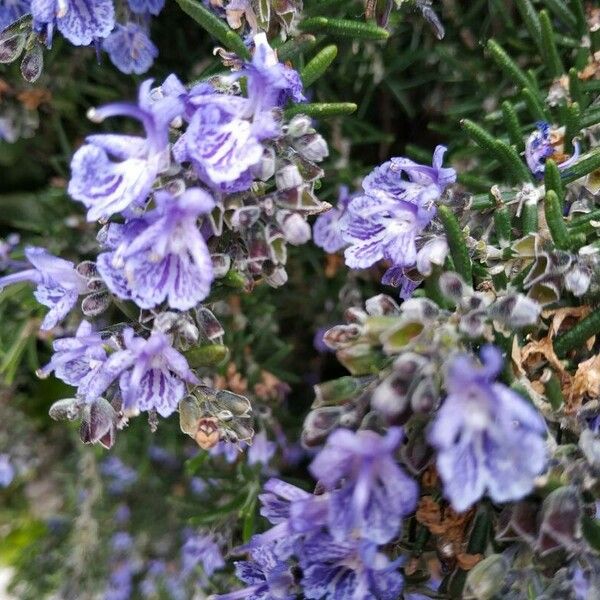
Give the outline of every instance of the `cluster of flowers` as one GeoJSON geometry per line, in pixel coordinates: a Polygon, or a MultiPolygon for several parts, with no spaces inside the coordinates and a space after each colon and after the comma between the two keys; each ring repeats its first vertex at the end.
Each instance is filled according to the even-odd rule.
{"type": "MultiPolygon", "coordinates": [[[[264,533],[256,535],[242,550],[249,552],[251,560],[236,563],[236,575],[248,586],[244,589],[219,596],[220,600],[257,597],[293,598],[300,589],[304,597],[316,599],[368,598],[397,599],[403,587],[403,579],[397,567],[405,563],[402,556],[389,557],[389,545],[401,537],[403,519],[414,512],[419,496],[419,486],[398,463],[403,462],[413,471],[415,466],[404,460],[406,446],[400,449],[404,435],[401,427],[382,425],[386,432],[381,435],[370,429],[335,429],[309,468],[320,491],[316,496],[280,480],[270,480],[265,486],[261,512],[274,526],[264,533]],[[296,576],[295,564],[300,567],[301,577],[296,576]]],[[[455,353],[447,363],[445,382],[446,396],[429,429],[428,441],[437,454],[437,468],[444,485],[444,493],[456,511],[464,512],[486,493],[497,503],[521,499],[533,489],[535,478],[546,466],[545,425],[543,418],[520,396],[495,380],[502,367],[501,353],[495,346],[486,346],[481,351],[482,365],[477,364],[468,354],[455,353]]],[[[381,396],[390,396],[387,388],[381,396]]]]}
{"type": "Polygon", "coordinates": [[[350,268],[361,269],[368,268],[384,258],[391,265],[383,276],[382,283],[401,287],[401,297],[408,298],[424,277],[431,274],[433,265],[442,265],[448,253],[448,245],[438,223],[434,220],[436,213],[436,202],[440,201],[447,187],[456,181],[456,173],[454,169],[441,166],[446,147],[440,146],[435,149],[432,167],[418,164],[408,158],[394,158],[378,167],[363,180],[361,194],[349,195],[347,189],[343,189],[336,207],[317,219],[314,226],[314,242],[331,254],[345,247],[345,262],[350,268]]]}
{"type": "Polygon", "coordinates": [[[128,74],[142,74],[149,69],[159,52],[149,37],[151,17],[159,14],[164,6],[164,0],[124,0],[116,3],[111,0],[5,0],[0,7],[0,56],[0,62],[13,62],[26,50],[25,58],[22,67],[23,75],[29,80],[38,79],[43,63],[41,45],[51,46],[55,30],[59,31],[74,46],[88,46],[92,44],[108,53],[112,63],[122,72],[128,74]]]}
{"type": "MultiPolygon", "coordinates": [[[[289,101],[303,102],[302,84],[296,71],[278,62],[263,33],[254,37],[254,57],[237,72],[186,89],[173,74],[157,89],[148,80],[141,86],[138,105],[115,103],[89,112],[95,122],[115,115],[132,117],[141,123],[146,135],[92,134],[73,156],[68,193],[88,208],[87,219],[105,223],[98,237],[103,249],[95,262],[86,261],[78,265],[49,254],[45,249],[30,246],[25,253],[30,266],[0,279],[0,287],[28,280],[36,285],[35,298],[50,309],[42,323],[42,329],[52,329],[64,319],[83,295],[82,310],[86,317],[99,316],[113,301],[127,313],[127,302],[143,310],[139,321],[98,333],[86,319],[80,323],[75,336],[56,340],[52,361],[39,372],[43,377],[52,372],[77,390],[77,399],[56,404],[53,417],[81,418],[83,441],[112,444],[115,427],[121,425],[123,416],[145,411],[168,417],[186,394],[186,385],[197,386],[201,382],[182,353],[201,341],[210,344],[222,341],[223,330],[212,312],[200,303],[208,297],[214,280],[221,279],[250,288],[257,279],[277,287],[285,282],[286,243],[301,244],[311,239],[306,217],[329,207],[314,196],[315,183],[323,174],[315,163],[327,156],[327,145],[304,115],[285,122],[281,108],[289,101]],[[112,404],[102,397],[112,390],[112,404]],[[247,95],[240,92],[243,77],[247,95]]],[[[230,410],[219,409],[225,420],[249,416],[248,402],[232,393],[227,399],[230,410]]]]}

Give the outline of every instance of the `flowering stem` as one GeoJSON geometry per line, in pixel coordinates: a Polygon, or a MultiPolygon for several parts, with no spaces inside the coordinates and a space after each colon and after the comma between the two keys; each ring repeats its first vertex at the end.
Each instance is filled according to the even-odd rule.
{"type": "Polygon", "coordinates": [[[557,336],[554,342],[554,348],[556,353],[559,357],[563,357],[569,351],[576,348],[582,348],[588,339],[596,335],[600,334],[600,310],[596,310],[576,324],[573,328],[561,335],[557,336]]]}
{"type": "Polygon", "coordinates": [[[301,76],[304,86],[307,87],[312,84],[323,75],[337,56],[338,50],[337,46],[333,45],[329,45],[322,49],[301,71],[301,76]]]}
{"type": "Polygon", "coordinates": [[[468,285],[472,285],[472,266],[464,236],[457,219],[449,207],[443,205],[438,207],[438,213],[447,235],[450,253],[455,265],[457,271],[468,285]]]}

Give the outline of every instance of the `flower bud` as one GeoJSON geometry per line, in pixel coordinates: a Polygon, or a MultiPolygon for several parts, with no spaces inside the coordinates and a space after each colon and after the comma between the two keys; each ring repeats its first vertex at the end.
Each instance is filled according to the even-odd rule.
{"type": "Polygon", "coordinates": [[[289,136],[293,138],[297,138],[305,135],[313,131],[312,126],[312,120],[308,116],[299,114],[293,117],[289,123],[287,127],[287,132],[289,136]]]}
{"type": "Polygon", "coordinates": [[[61,399],[53,403],[49,410],[49,416],[55,420],[76,420],[79,416],[82,405],[81,401],[76,398],[61,399]]]}
{"type": "Polygon", "coordinates": [[[211,258],[213,266],[213,271],[215,279],[219,279],[225,277],[229,271],[231,266],[231,258],[229,255],[220,253],[218,254],[211,254],[211,258]]]}
{"type": "Polygon", "coordinates": [[[535,301],[521,294],[511,294],[501,298],[492,305],[491,314],[493,318],[513,328],[519,328],[535,324],[540,316],[541,310],[541,306],[535,301]]]}
{"type": "Polygon", "coordinates": [[[302,185],[304,181],[297,166],[293,164],[288,164],[277,171],[275,175],[276,188],[281,191],[296,188],[302,185]]]}
{"type": "Polygon", "coordinates": [[[565,274],[564,279],[565,285],[568,290],[572,292],[575,296],[580,297],[586,293],[591,283],[591,269],[577,265],[572,269],[571,269],[565,274]]]}
{"type": "Polygon", "coordinates": [[[117,416],[116,412],[110,403],[103,398],[98,398],[89,405],[84,406],[82,420],[80,428],[80,437],[83,443],[99,443],[105,448],[110,449],[114,443],[116,428],[116,422],[117,416]]]}
{"type": "Polygon", "coordinates": [[[299,139],[295,143],[295,147],[300,154],[309,161],[319,162],[329,155],[329,152],[327,144],[322,136],[316,133],[306,135],[299,139]]]}
{"type": "Polygon", "coordinates": [[[307,242],[311,239],[311,228],[305,219],[300,215],[296,213],[291,213],[287,212],[286,214],[278,214],[278,220],[283,231],[286,240],[293,245],[301,245],[307,242]]]}
{"type": "Polygon", "coordinates": [[[284,267],[278,266],[269,274],[265,276],[265,281],[271,286],[276,288],[282,286],[286,283],[288,278],[287,273],[284,267]]]}
{"type": "Polygon", "coordinates": [[[503,555],[499,554],[492,554],[477,564],[469,571],[465,587],[465,597],[474,598],[477,600],[490,600],[501,592],[508,573],[509,563],[503,555]]]}
{"type": "Polygon", "coordinates": [[[393,298],[384,294],[380,294],[370,298],[366,301],[365,305],[367,313],[372,316],[395,315],[400,315],[400,308],[393,298]]]}
{"type": "Polygon", "coordinates": [[[275,172],[275,151],[271,148],[264,148],[262,157],[259,162],[253,167],[252,172],[254,176],[262,181],[266,181],[272,178],[275,172]]]}
{"type": "Polygon", "coordinates": [[[581,535],[581,527],[582,505],[578,490],[571,486],[563,486],[551,492],[545,499],[542,506],[542,518],[536,545],[536,549],[543,557],[563,548],[568,552],[577,549],[581,535]]]}

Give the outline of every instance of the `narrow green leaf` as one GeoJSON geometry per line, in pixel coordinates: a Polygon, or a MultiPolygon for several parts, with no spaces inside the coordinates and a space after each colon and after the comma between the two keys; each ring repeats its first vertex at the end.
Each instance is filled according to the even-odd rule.
{"type": "Polygon", "coordinates": [[[286,117],[289,118],[298,114],[304,114],[316,118],[325,118],[353,114],[357,109],[357,105],[353,103],[321,103],[299,104],[292,106],[284,111],[286,117]]]}
{"type": "Polygon", "coordinates": [[[197,0],[176,0],[183,11],[191,17],[210,34],[229,49],[235,52],[242,58],[249,59],[251,54],[240,36],[236,33],[221,19],[204,6],[197,0]]]}
{"type": "MultiPolygon", "coordinates": [[[[510,242],[512,235],[511,219],[510,214],[506,206],[498,206],[493,215],[496,235],[499,242],[510,242]]],[[[493,197],[490,191],[490,195],[493,197]]]]}
{"type": "Polygon", "coordinates": [[[513,183],[531,182],[533,180],[532,175],[527,167],[515,149],[499,139],[496,139],[494,146],[496,155],[506,169],[510,178],[513,183]]]}
{"type": "Polygon", "coordinates": [[[564,73],[564,67],[561,61],[556,44],[549,14],[546,10],[541,10],[540,17],[543,50],[542,54],[547,68],[550,75],[554,78],[558,77],[564,73]]]}
{"type": "Polygon", "coordinates": [[[577,69],[571,68],[569,71],[569,90],[570,96],[573,102],[577,102],[581,108],[585,108],[585,102],[583,93],[581,87],[581,83],[577,69]]]}
{"type": "Polygon", "coordinates": [[[487,50],[494,61],[505,74],[520,88],[527,88],[533,84],[530,79],[517,64],[513,61],[503,48],[495,40],[490,39],[486,46],[487,50]]]}
{"type": "Polygon", "coordinates": [[[566,2],[563,0],[545,0],[545,4],[552,13],[572,30],[576,28],[577,24],[577,20],[575,16],[568,7],[566,2]]]}
{"type": "Polygon", "coordinates": [[[324,74],[335,59],[338,52],[337,46],[333,45],[329,45],[321,50],[301,71],[301,78],[305,87],[310,86],[324,74]]]}
{"type": "Polygon", "coordinates": [[[564,139],[565,153],[572,154],[574,149],[573,140],[574,138],[579,137],[581,128],[581,113],[579,104],[576,101],[566,108],[565,136],[564,139]]]}
{"type": "Polygon", "coordinates": [[[540,50],[542,49],[542,30],[539,17],[537,12],[530,0],[515,0],[516,5],[519,12],[533,40],[540,50]]]}
{"type": "Polygon", "coordinates": [[[568,250],[571,246],[570,235],[563,217],[561,204],[555,191],[551,190],[546,190],[546,194],[544,204],[545,214],[548,227],[553,241],[558,248],[564,250],[568,250]]]}
{"type": "Polygon", "coordinates": [[[465,239],[459,223],[456,217],[448,206],[442,205],[438,207],[438,214],[445,230],[451,255],[457,271],[468,285],[472,285],[472,268],[471,261],[465,239]]]}
{"type": "Polygon", "coordinates": [[[480,126],[469,119],[463,119],[460,123],[461,126],[472,140],[476,142],[479,147],[490,154],[491,156],[496,157],[495,148],[495,138],[480,126]]]}
{"type": "Polygon", "coordinates": [[[560,172],[554,160],[548,159],[545,164],[544,175],[544,183],[546,191],[551,190],[555,192],[559,200],[561,207],[564,205],[564,187],[561,178],[560,172]]]}
{"type": "Polygon", "coordinates": [[[585,12],[585,8],[582,0],[570,0],[570,5],[571,9],[575,16],[577,25],[578,34],[581,36],[585,35],[587,32],[587,24],[585,12]]]}
{"type": "Polygon", "coordinates": [[[595,149],[584,155],[574,164],[570,167],[562,171],[562,179],[565,184],[570,183],[600,168],[600,148],[595,148],[595,149]]]}
{"type": "Polygon", "coordinates": [[[354,39],[385,40],[390,36],[388,31],[371,23],[366,23],[359,21],[322,17],[313,17],[301,21],[298,26],[300,30],[312,33],[329,33],[330,35],[346,37],[354,39]]]}
{"type": "Polygon", "coordinates": [[[545,392],[548,399],[551,405],[554,410],[559,410],[564,404],[564,398],[561,387],[560,383],[555,373],[552,372],[548,380],[545,384],[545,392]]]}
{"type": "Polygon", "coordinates": [[[283,62],[290,60],[300,54],[313,47],[316,43],[316,36],[309,34],[301,34],[289,40],[277,48],[277,54],[280,61],[283,62]]]}
{"type": "Polygon", "coordinates": [[[529,233],[534,233],[538,231],[538,207],[537,202],[526,202],[523,205],[521,215],[521,226],[523,237],[529,233]]]}
{"type": "Polygon", "coordinates": [[[555,338],[554,345],[554,350],[559,357],[564,357],[566,353],[575,348],[583,348],[586,342],[592,337],[600,334],[600,310],[596,310],[580,321],[569,330],[555,338]]]}
{"type": "Polygon", "coordinates": [[[527,87],[522,90],[521,94],[531,116],[535,120],[549,121],[550,118],[539,97],[531,88],[527,87]]]}
{"type": "Polygon", "coordinates": [[[502,104],[502,112],[504,124],[507,130],[511,144],[512,144],[520,151],[524,149],[524,145],[523,134],[517,113],[512,103],[508,101],[504,101],[502,104]]]}

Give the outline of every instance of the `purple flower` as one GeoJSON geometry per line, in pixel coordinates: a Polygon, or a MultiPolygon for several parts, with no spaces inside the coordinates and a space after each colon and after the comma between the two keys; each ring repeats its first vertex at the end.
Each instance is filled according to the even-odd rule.
{"type": "Polygon", "coordinates": [[[247,584],[246,588],[225,594],[214,596],[215,600],[237,600],[241,599],[254,600],[292,600],[295,596],[291,591],[294,581],[288,565],[284,562],[279,561],[269,549],[264,547],[259,547],[251,550],[251,561],[239,561],[235,563],[236,575],[240,580],[247,584]]]}
{"type": "Polygon", "coordinates": [[[390,562],[384,554],[377,551],[376,545],[369,541],[352,538],[337,540],[325,533],[317,533],[304,542],[298,552],[303,574],[301,583],[304,597],[311,600],[393,600],[399,599],[403,586],[403,578],[397,569],[399,561],[390,562]]]}
{"type": "Polygon", "coordinates": [[[119,297],[132,300],[141,308],[152,308],[166,300],[171,308],[186,310],[192,308],[208,295],[213,278],[212,261],[205,241],[197,225],[198,217],[209,212],[215,205],[214,200],[204,191],[199,188],[191,188],[176,198],[164,191],[155,194],[157,208],[146,213],[142,219],[137,219],[125,225],[111,224],[106,242],[114,250],[99,255],[97,262],[98,270],[110,290],[119,297]]]}
{"type": "Polygon", "coordinates": [[[34,295],[41,304],[50,308],[41,325],[41,330],[49,330],[56,326],[69,313],[76,303],[79,295],[88,292],[86,280],[76,271],[75,266],[72,262],[51,255],[45,249],[37,247],[29,247],[25,249],[25,256],[34,268],[11,274],[0,278],[0,289],[8,285],[25,281],[31,281],[37,285],[34,295]]]}
{"type": "Polygon", "coordinates": [[[72,386],[79,387],[83,390],[91,378],[93,378],[107,357],[106,349],[110,344],[110,340],[103,340],[100,334],[94,332],[91,324],[84,320],[79,326],[74,337],[58,339],[53,342],[54,353],[49,363],[38,371],[39,377],[47,377],[53,370],[59,379],[72,386]]]}
{"type": "Polygon", "coordinates": [[[203,182],[211,187],[229,192],[248,190],[252,182],[250,168],[258,164],[263,155],[263,147],[259,140],[273,136],[273,131],[269,129],[265,131],[262,123],[255,124],[243,117],[249,111],[249,101],[244,98],[213,93],[197,95],[194,100],[197,106],[186,131],[173,146],[173,157],[179,162],[190,162],[203,182]]]}
{"type": "Polygon", "coordinates": [[[47,33],[48,43],[52,41],[54,26],[73,44],[78,46],[91,44],[95,40],[108,36],[114,27],[114,6],[112,0],[31,0],[31,12],[33,17],[34,27],[38,30],[45,29],[47,33]]]}
{"type": "Polygon", "coordinates": [[[196,385],[200,382],[190,369],[184,356],[174,349],[169,338],[161,332],[155,331],[146,339],[134,335],[133,329],[129,328],[123,332],[124,349],[114,352],[104,363],[86,390],[88,399],[99,396],[118,376],[124,409],[132,412],[156,410],[162,417],[167,417],[175,411],[179,402],[186,393],[185,381],[196,385]]]}
{"type": "Polygon", "coordinates": [[[413,267],[417,261],[418,253],[416,243],[421,233],[434,217],[436,211],[435,202],[440,198],[446,187],[456,180],[456,172],[451,168],[443,168],[442,163],[446,147],[438,146],[434,152],[433,166],[420,165],[406,158],[394,158],[377,168],[363,180],[365,195],[351,200],[347,207],[348,216],[344,228],[343,237],[351,246],[345,250],[346,263],[350,268],[365,269],[381,259],[392,261],[394,267],[413,267]]]}
{"type": "MultiPolygon", "coordinates": [[[[532,132],[526,140],[525,153],[525,158],[528,166],[533,175],[537,178],[542,178],[544,174],[546,160],[552,156],[556,151],[552,141],[551,128],[548,122],[541,121],[536,124],[536,130],[532,132]]],[[[572,157],[558,165],[558,169],[564,169],[570,167],[579,157],[579,145],[574,139],[574,147],[575,151],[572,157]]]]}
{"type": "Polygon", "coordinates": [[[67,189],[72,198],[81,202],[88,207],[88,220],[106,219],[116,213],[126,211],[131,207],[139,207],[145,203],[157,175],[169,167],[169,146],[168,131],[170,122],[183,110],[181,101],[173,97],[164,97],[154,100],[151,94],[152,80],[147,80],[140,87],[138,106],[124,103],[110,104],[91,112],[91,118],[99,122],[111,116],[130,116],[141,122],[145,130],[145,137],[113,134],[101,134],[88,136],[87,143],[76,152],[71,163],[72,176],[67,189]]]}
{"type": "Polygon", "coordinates": [[[147,32],[137,24],[129,22],[124,25],[118,24],[110,35],[104,39],[102,47],[109,55],[111,61],[122,73],[129,74],[133,73],[138,74],[144,73],[150,68],[158,54],[158,50],[149,38],[147,32]]]}
{"type": "Polygon", "coordinates": [[[0,454],[0,487],[5,488],[9,486],[13,480],[15,475],[15,470],[11,463],[10,458],[8,454],[0,454]]]}
{"type": "Polygon", "coordinates": [[[110,481],[108,487],[109,492],[113,494],[120,494],[128,490],[137,480],[137,472],[128,466],[118,457],[113,455],[104,460],[100,466],[100,470],[103,476],[107,477],[110,481]]]}
{"type": "Polygon", "coordinates": [[[227,463],[231,464],[237,461],[238,457],[240,456],[241,450],[240,445],[232,442],[223,441],[219,441],[209,452],[210,455],[214,457],[219,456],[223,456],[227,463]]]}
{"type": "Polygon", "coordinates": [[[164,0],[127,0],[127,3],[132,12],[139,14],[147,14],[158,15],[161,11],[164,5],[164,0]]]}
{"type": "Polygon", "coordinates": [[[396,536],[401,529],[402,518],[414,510],[418,496],[418,486],[397,464],[394,453],[404,435],[400,428],[391,428],[384,437],[372,431],[362,430],[357,432],[341,429],[334,431],[329,437],[326,445],[310,465],[310,472],[332,493],[329,505],[329,528],[335,539],[344,539],[354,530],[359,529],[363,537],[378,543],[386,543],[396,536]]]}
{"type": "Polygon", "coordinates": [[[121,554],[126,553],[133,547],[133,539],[129,533],[122,531],[120,531],[115,533],[112,537],[110,542],[111,548],[113,552],[121,554]]]}
{"type": "Polygon", "coordinates": [[[437,467],[444,485],[444,492],[455,510],[463,512],[487,492],[495,502],[517,501],[533,489],[534,479],[544,469],[546,462],[546,450],[544,440],[546,430],[544,420],[528,402],[505,385],[494,382],[502,367],[502,353],[494,346],[484,346],[481,351],[482,366],[478,366],[468,355],[460,355],[450,363],[446,378],[447,396],[429,432],[429,441],[437,451],[437,467]]]}
{"type": "Polygon", "coordinates": [[[267,437],[264,431],[262,431],[255,435],[252,444],[251,444],[247,454],[248,462],[249,465],[261,464],[266,467],[275,453],[276,449],[276,443],[268,441],[267,437]]]}
{"type": "Polygon", "coordinates": [[[346,186],[340,186],[337,205],[323,214],[319,215],[314,224],[313,229],[313,238],[316,245],[322,248],[329,253],[334,253],[345,247],[348,244],[344,238],[344,233],[348,220],[347,208],[349,203],[352,198],[346,186]]]}
{"type": "Polygon", "coordinates": [[[252,111],[255,116],[276,107],[281,107],[290,99],[297,103],[306,101],[303,92],[303,84],[297,71],[280,63],[275,52],[270,46],[267,40],[266,33],[262,32],[255,35],[253,40],[255,49],[251,62],[246,64],[240,74],[246,77],[248,81],[248,96],[252,105],[252,111]]]}
{"type": "Polygon", "coordinates": [[[204,572],[208,577],[212,576],[215,571],[224,567],[225,563],[218,545],[216,544],[213,536],[208,534],[202,535],[197,534],[189,536],[182,548],[183,573],[187,574],[193,570],[197,565],[201,565],[204,572]]]}
{"type": "Polygon", "coordinates": [[[0,31],[2,31],[30,10],[30,2],[27,0],[3,0],[0,6],[0,31]]]}
{"type": "Polygon", "coordinates": [[[428,212],[432,209],[431,204],[441,196],[447,187],[456,181],[456,172],[453,168],[443,167],[443,159],[447,148],[439,144],[434,151],[432,166],[421,165],[407,158],[400,157],[394,158],[373,170],[363,181],[363,189],[367,194],[378,197],[389,197],[416,205],[422,210],[428,212]]]}
{"type": "Polygon", "coordinates": [[[279,559],[286,559],[294,553],[294,548],[300,536],[322,529],[327,524],[329,495],[325,494],[316,496],[305,491],[293,485],[277,479],[270,479],[264,486],[264,492],[259,497],[261,504],[260,513],[275,526],[263,533],[253,536],[249,544],[250,548],[268,546],[279,559]]]}

